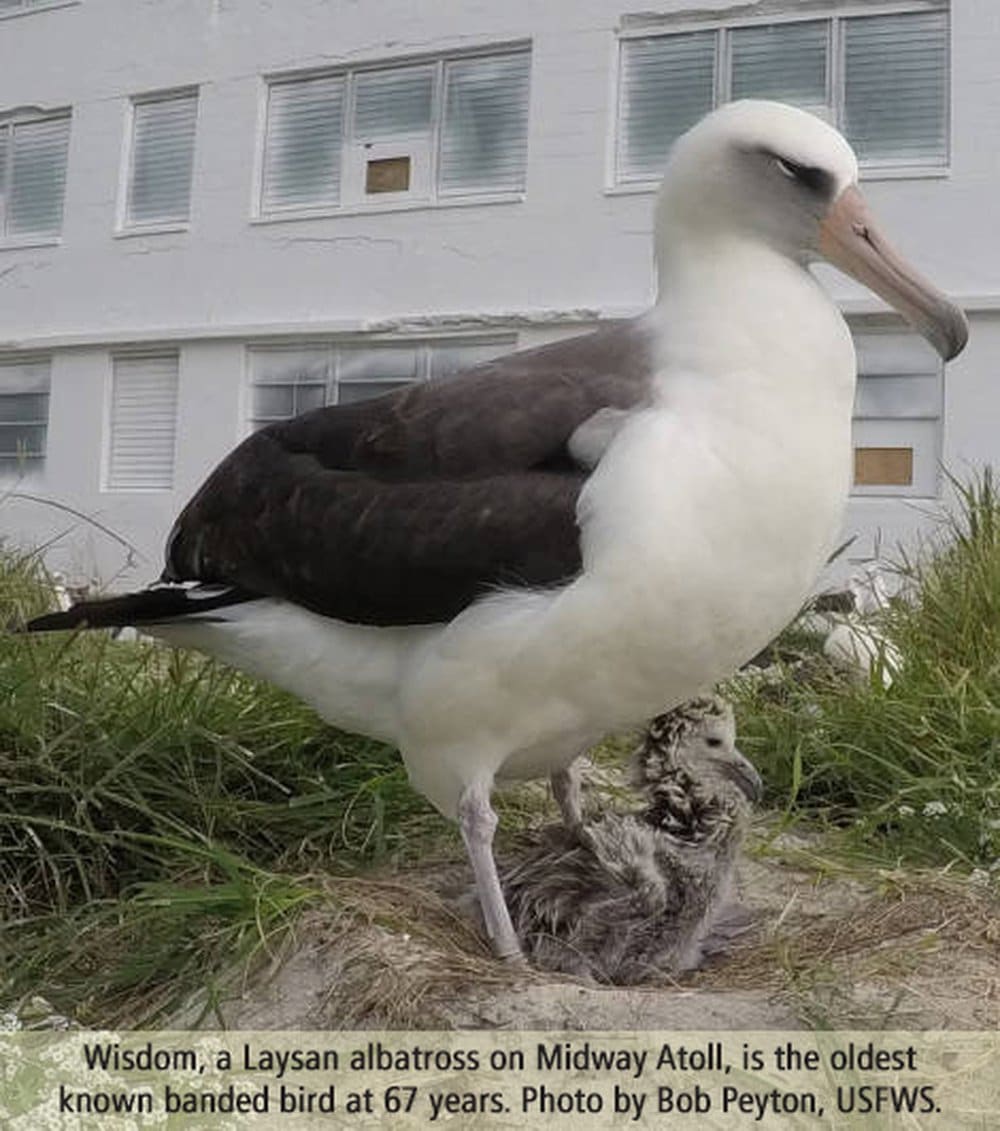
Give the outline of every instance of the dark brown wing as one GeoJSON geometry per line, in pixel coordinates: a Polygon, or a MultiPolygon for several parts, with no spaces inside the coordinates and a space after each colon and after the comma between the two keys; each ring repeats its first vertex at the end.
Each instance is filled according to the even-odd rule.
{"type": "Polygon", "coordinates": [[[566,445],[575,429],[602,407],[629,408],[644,400],[650,368],[647,334],[634,322],[542,348],[514,354],[461,374],[370,401],[318,410],[255,432],[220,464],[178,518],[169,540],[164,579],[223,582],[264,595],[281,597],[338,619],[378,625],[432,623],[450,619],[480,595],[497,586],[543,586],[567,581],[581,568],[574,508],[588,471],[573,464],[566,445]]]}

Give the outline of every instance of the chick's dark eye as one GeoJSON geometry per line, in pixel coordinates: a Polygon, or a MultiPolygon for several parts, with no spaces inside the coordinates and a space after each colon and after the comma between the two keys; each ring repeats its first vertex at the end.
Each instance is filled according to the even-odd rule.
{"type": "Polygon", "coordinates": [[[722,746],[722,740],[716,737],[708,737],[706,740],[706,745],[712,748],[717,748],[722,746]]]}

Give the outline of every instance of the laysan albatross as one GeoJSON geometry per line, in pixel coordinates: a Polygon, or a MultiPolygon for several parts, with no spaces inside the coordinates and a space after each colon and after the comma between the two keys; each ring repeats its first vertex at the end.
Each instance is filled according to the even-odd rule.
{"type": "Polygon", "coordinates": [[[571,763],[610,729],[639,722],[706,690],[760,650],[797,612],[836,540],[848,491],[855,357],[846,323],[807,267],[823,257],[870,286],[950,359],[968,336],[964,315],[896,256],[880,235],[857,188],[857,160],[839,132],[805,112],[775,103],[742,100],[709,114],[674,144],[654,214],[659,298],[641,317],[366,402],[325,408],[256,431],[220,464],[182,512],[169,537],[162,583],[140,593],[91,602],[33,621],[32,630],[133,623],[172,643],[200,649],[298,694],[333,723],[397,745],[414,786],[461,826],[495,954],[517,958],[521,952],[500,888],[492,848],[496,817],[490,801],[494,781],[549,775],[566,821],[580,819],[571,763]]]}

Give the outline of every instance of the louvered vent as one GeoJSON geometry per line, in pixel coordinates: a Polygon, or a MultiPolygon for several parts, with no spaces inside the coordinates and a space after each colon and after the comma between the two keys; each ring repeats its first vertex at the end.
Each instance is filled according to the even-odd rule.
{"type": "Polygon", "coordinates": [[[113,363],[107,483],[108,489],[129,490],[159,490],[172,488],[174,468],[178,385],[178,355],[174,353],[116,357],[113,363]]]}

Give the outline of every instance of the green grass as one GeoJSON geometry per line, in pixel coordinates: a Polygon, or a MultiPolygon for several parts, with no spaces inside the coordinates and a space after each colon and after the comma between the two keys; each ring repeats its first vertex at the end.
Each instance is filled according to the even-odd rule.
{"type": "MultiPolygon", "coordinates": [[[[0,636],[0,995],[7,1004],[37,993],[87,1023],[127,1017],[147,1020],[173,1003],[179,990],[222,961],[258,945],[313,895],[309,883],[295,878],[319,867],[344,873],[453,834],[446,823],[409,787],[399,757],[384,745],[336,732],[290,696],[200,657],[145,643],[118,643],[102,633],[0,636]]],[[[7,554],[0,559],[0,623],[14,622],[51,605],[50,586],[33,557],[7,554]]]]}
{"type": "MultiPolygon", "coordinates": [[[[215,979],[284,931],[304,906],[330,893],[314,875],[350,875],[377,861],[412,859],[442,845],[458,853],[454,830],[409,788],[399,756],[382,745],[335,731],[289,695],[199,657],[142,642],[115,642],[103,633],[36,635],[0,634],[0,1012],[42,998],[57,1011],[88,1025],[157,1023],[198,987],[210,1003],[215,979]]],[[[834,831],[837,851],[892,863],[989,868],[1000,856],[1000,499],[990,475],[961,490],[962,508],[943,534],[938,552],[901,565],[914,600],[893,602],[880,626],[906,659],[892,686],[850,680],[819,662],[806,682],[790,678],[762,689],[742,684],[737,693],[741,745],[763,772],[772,802],[795,820],[834,831]]],[[[35,557],[0,551],[0,624],[17,622],[52,605],[51,586],[35,557]]],[[[507,826],[536,819],[543,794],[529,788],[502,805],[507,826]]],[[[785,640],[799,649],[810,642],[794,627],[785,640]]]]}
{"type": "Polygon", "coordinates": [[[784,680],[778,689],[742,686],[738,706],[742,748],[760,766],[774,804],[842,831],[847,848],[883,861],[988,868],[1000,861],[1000,498],[993,475],[988,472],[967,486],[956,484],[959,504],[926,552],[898,563],[907,597],[894,600],[877,618],[880,629],[902,654],[903,665],[888,689],[877,678],[855,682],[819,664],[809,681],[784,680]]]}

